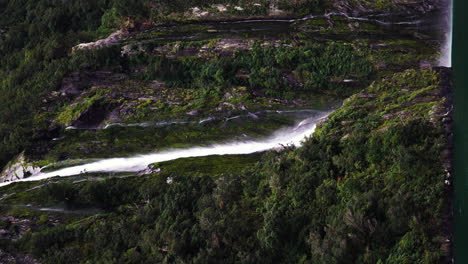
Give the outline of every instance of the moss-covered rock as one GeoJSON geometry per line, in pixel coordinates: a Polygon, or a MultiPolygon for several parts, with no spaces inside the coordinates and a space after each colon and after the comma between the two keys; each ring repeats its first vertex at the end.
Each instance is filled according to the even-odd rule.
{"type": "Polygon", "coordinates": [[[0,173],[0,182],[9,182],[19,180],[28,177],[39,172],[42,169],[26,159],[24,152],[20,153],[14,160],[10,161],[0,173]]]}

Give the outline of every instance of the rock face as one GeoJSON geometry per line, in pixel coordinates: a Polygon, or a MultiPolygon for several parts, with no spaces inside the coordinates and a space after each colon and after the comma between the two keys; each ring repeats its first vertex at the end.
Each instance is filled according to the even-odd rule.
{"type": "Polygon", "coordinates": [[[61,87],[59,91],[55,92],[48,100],[51,101],[55,99],[55,97],[68,97],[72,98],[80,95],[87,90],[92,87],[98,86],[105,87],[116,85],[118,83],[127,79],[128,79],[128,76],[124,74],[101,70],[102,71],[86,72],[75,72],[65,77],[62,81],[61,87]]]}
{"type": "Polygon", "coordinates": [[[28,163],[23,152],[14,160],[9,163],[1,173],[0,176],[0,182],[5,182],[14,181],[25,178],[29,177],[29,176],[40,172],[40,168],[39,167],[35,167],[28,163]]]}
{"type": "MultiPolygon", "coordinates": [[[[89,108],[79,115],[76,119],[71,122],[71,126],[82,129],[97,129],[105,121],[107,117],[112,116],[112,114],[116,108],[116,104],[94,104],[89,108]]],[[[114,114],[115,119],[119,120],[118,119],[114,114]]]]}
{"type": "Polygon", "coordinates": [[[137,175],[138,176],[150,175],[153,174],[158,173],[162,170],[160,168],[156,168],[155,166],[151,164],[152,165],[148,165],[148,167],[144,170],[138,172],[137,175]]]}
{"type": "Polygon", "coordinates": [[[73,51],[79,50],[82,49],[96,49],[109,46],[113,44],[115,44],[119,42],[128,36],[129,32],[122,30],[118,30],[110,35],[106,38],[95,41],[96,42],[84,43],[78,44],[77,46],[73,47],[73,51]]]}

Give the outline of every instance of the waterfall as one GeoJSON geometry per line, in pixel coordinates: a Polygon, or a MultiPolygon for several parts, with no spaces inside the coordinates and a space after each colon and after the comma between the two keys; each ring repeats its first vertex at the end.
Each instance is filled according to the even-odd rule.
{"type": "MultiPolygon", "coordinates": [[[[305,138],[313,134],[318,121],[328,116],[329,112],[321,112],[317,111],[313,116],[303,120],[293,127],[285,128],[275,132],[272,136],[262,140],[236,141],[218,144],[214,144],[209,146],[173,149],[156,153],[141,155],[136,155],[132,157],[112,158],[81,165],[60,169],[56,171],[44,173],[40,172],[27,178],[24,178],[16,181],[37,181],[57,176],[64,177],[86,173],[109,172],[136,172],[144,170],[151,163],[168,161],[183,158],[216,155],[248,154],[265,151],[289,145],[300,146],[305,138]]],[[[13,182],[2,182],[0,187],[9,184],[13,182]]]]}
{"type": "Polygon", "coordinates": [[[439,60],[439,66],[450,67],[452,66],[452,47],[453,15],[453,7],[452,0],[447,0],[446,6],[446,10],[443,15],[443,26],[445,31],[446,29],[444,42],[441,48],[439,60]]]}

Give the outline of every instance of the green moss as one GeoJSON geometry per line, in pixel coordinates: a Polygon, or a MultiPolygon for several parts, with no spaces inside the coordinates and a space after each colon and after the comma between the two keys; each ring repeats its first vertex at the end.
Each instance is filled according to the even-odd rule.
{"type": "Polygon", "coordinates": [[[260,160],[261,154],[252,154],[250,155],[219,155],[203,157],[186,158],[154,164],[156,167],[161,168],[162,172],[170,175],[185,174],[205,174],[213,176],[224,174],[237,173],[254,165],[260,160]]]}
{"type": "Polygon", "coordinates": [[[59,112],[55,120],[58,124],[67,125],[80,116],[84,112],[94,105],[94,104],[102,102],[103,96],[109,91],[105,89],[97,89],[94,90],[84,98],[79,100],[79,102],[66,106],[63,110],[59,110],[59,112]]]}

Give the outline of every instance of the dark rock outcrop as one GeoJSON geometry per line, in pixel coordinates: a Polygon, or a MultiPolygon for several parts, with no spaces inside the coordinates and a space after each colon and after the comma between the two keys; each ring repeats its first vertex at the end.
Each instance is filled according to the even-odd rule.
{"type": "Polygon", "coordinates": [[[81,113],[79,117],[71,123],[71,126],[82,129],[97,129],[106,119],[109,115],[116,108],[116,104],[96,103],[82,113],[81,113]]]}
{"type": "Polygon", "coordinates": [[[102,71],[88,72],[76,72],[69,75],[63,79],[61,87],[57,94],[55,93],[56,96],[67,97],[75,97],[81,94],[90,87],[97,86],[108,86],[115,85],[115,83],[126,79],[128,77],[124,74],[114,73],[110,71],[106,71],[102,71]]]}

